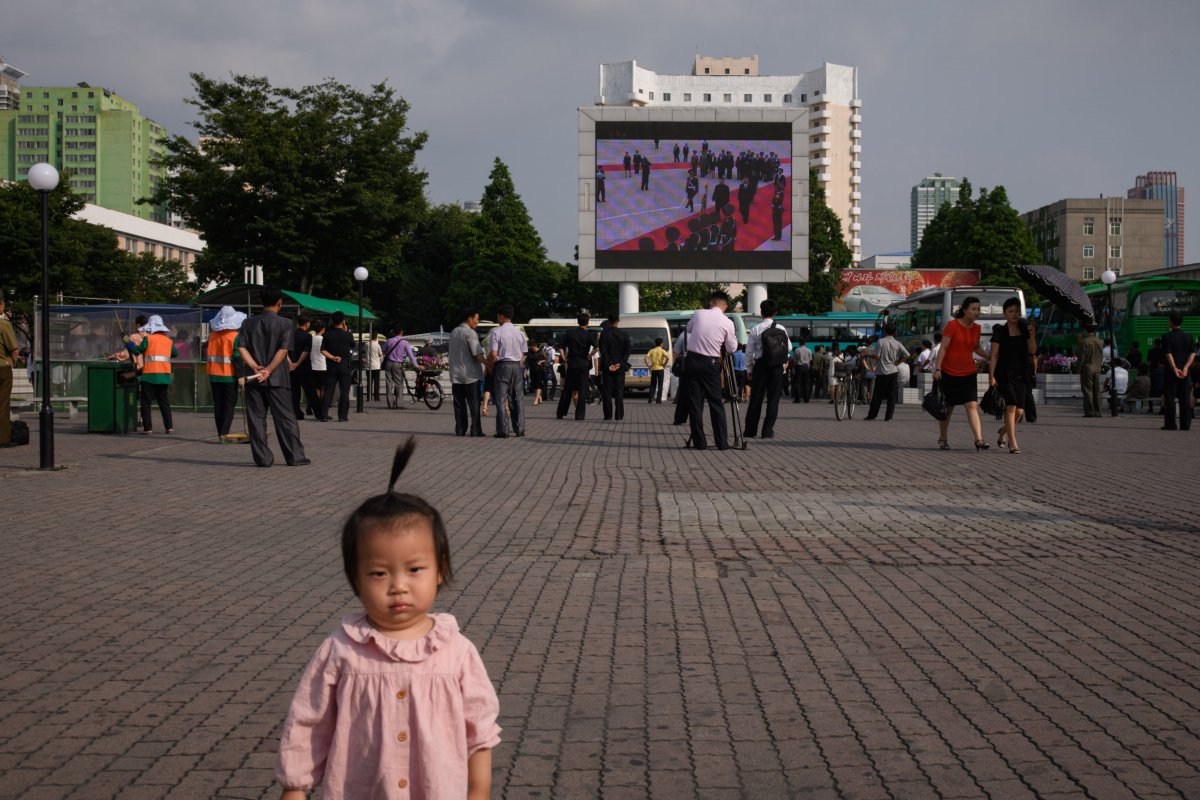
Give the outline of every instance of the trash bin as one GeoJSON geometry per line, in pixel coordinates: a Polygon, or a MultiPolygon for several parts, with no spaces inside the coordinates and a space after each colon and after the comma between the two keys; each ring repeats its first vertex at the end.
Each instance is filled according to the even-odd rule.
{"type": "Polygon", "coordinates": [[[136,428],[136,374],[129,364],[120,362],[104,362],[87,364],[88,432],[107,433],[128,433],[136,428]]]}

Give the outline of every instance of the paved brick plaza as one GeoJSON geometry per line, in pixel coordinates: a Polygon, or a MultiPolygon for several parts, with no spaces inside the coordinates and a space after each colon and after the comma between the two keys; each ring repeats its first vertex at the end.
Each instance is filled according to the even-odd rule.
{"type": "Polygon", "coordinates": [[[1022,432],[1020,457],[994,449],[976,455],[963,419],[954,420],[949,454],[935,450],[936,425],[909,406],[892,422],[835,421],[828,404],[784,405],[776,439],[740,452],[685,452],[668,407],[632,402],[624,423],[556,421],[550,405],[532,408],[527,439],[455,439],[448,404],[440,411],[374,409],[346,424],[301,424],[311,467],[254,469],[246,446],[215,444],[207,416],[180,414],[177,436],[88,436],[79,422],[59,421],[59,473],[37,473],[37,445],[0,451],[0,490],[6,498],[0,588],[0,798],[275,798],[271,778],[278,733],[299,671],[340,615],[355,608],[341,569],[336,537],[343,517],[364,495],[384,489],[392,448],[408,432],[423,435],[405,486],[432,499],[448,518],[457,582],[440,600],[478,646],[500,694],[504,743],[495,751],[496,798],[847,798],[1200,797],[1200,518],[1196,490],[1200,433],[1161,433],[1157,415],[1082,420],[1076,408],[1052,407],[1022,432]]]}

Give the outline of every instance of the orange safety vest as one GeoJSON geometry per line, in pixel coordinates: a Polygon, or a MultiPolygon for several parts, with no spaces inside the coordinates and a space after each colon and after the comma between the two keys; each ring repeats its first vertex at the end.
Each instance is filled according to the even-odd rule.
{"type": "Polygon", "coordinates": [[[171,354],[173,347],[173,343],[169,336],[161,333],[149,334],[148,346],[144,354],[144,363],[143,374],[171,374],[172,370],[171,363],[171,354]]]}
{"type": "Polygon", "coordinates": [[[234,377],[233,356],[234,343],[238,334],[238,330],[229,330],[211,333],[207,346],[206,369],[207,375],[215,377],[234,377]]]}

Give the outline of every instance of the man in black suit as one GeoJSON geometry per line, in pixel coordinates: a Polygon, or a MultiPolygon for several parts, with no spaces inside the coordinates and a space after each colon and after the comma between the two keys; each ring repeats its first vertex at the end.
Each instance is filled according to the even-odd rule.
{"type": "Polygon", "coordinates": [[[239,352],[244,364],[254,373],[245,379],[245,399],[251,450],[255,464],[260,467],[271,467],[275,458],[267,443],[266,416],[269,407],[282,452],[288,466],[300,466],[312,463],[306,458],[299,434],[299,427],[292,405],[290,375],[286,362],[293,339],[294,328],[291,322],[278,316],[282,306],[283,293],[275,287],[263,287],[261,294],[263,312],[244,323],[237,340],[239,352]]]}
{"type": "Polygon", "coordinates": [[[626,371],[631,353],[631,340],[628,334],[619,327],[620,322],[618,314],[614,313],[608,317],[608,324],[600,334],[598,346],[599,352],[603,414],[606,421],[614,418],[619,421],[623,419],[624,411],[623,397],[626,371]]]}
{"type": "Polygon", "coordinates": [[[739,187],[737,197],[739,210],[744,224],[748,223],[751,208],[756,191],[752,188],[749,180],[743,179],[739,187]]]}
{"type": "Polygon", "coordinates": [[[288,358],[288,367],[291,374],[290,378],[294,412],[298,421],[306,417],[301,404],[302,391],[307,391],[310,407],[316,399],[315,389],[311,386],[312,370],[309,361],[312,342],[312,335],[308,332],[311,322],[307,316],[302,315],[297,318],[288,358]]]}
{"type": "Polygon", "coordinates": [[[649,189],[650,169],[651,163],[648,157],[643,157],[641,164],[641,190],[645,191],[649,189]]]}
{"type": "Polygon", "coordinates": [[[717,185],[713,190],[712,195],[713,208],[717,210],[723,209],[729,202],[730,196],[730,189],[724,180],[720,180],[717,185]]]}
{"type": "Polygon", "coordinates": [[[560,355],[566,366],[563,389],[559,399],[556,415],[558,419],[563,419],[569,408],[573,392],[578,394],[575,410],[575,420],[585,420],[588,388],[588,376],[592,359],[593,346],[591,334],[587,330],[590,320],[589,315],[581,314],[577,317],[577,326],[563,334],[560,355]]]}
{"type": "Polygon", "coordinates": [[[331,315],[330,328],[326,331],[321,347],[321,352],[326,357],[327,367],[325,392],[323,397],[321,417],[322,421],[328,421],[335,386],[341,388],[338,403],[338,422],[345,422],[349,420],[351,373],[351,355],[354,345],[354,338],[348,331],[344,314],[339,311],[331,315]]]}

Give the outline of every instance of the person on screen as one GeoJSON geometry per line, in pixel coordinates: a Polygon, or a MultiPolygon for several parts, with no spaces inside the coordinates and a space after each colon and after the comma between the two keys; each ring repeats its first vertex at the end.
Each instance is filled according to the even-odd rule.
{"type": "Polygon", "coordinates": [[[782,191],[776,191],[773,196],[772,205],[773,239],[776,241],[782,241],[782,236],[784,209],[784,196],[782,191]]]}
{"type": "Polygon", "coordinates": [[[649,188],[650,170],[651,163],[648,157],[643,157],[641,164],[641,190],[646,192],[649,188]]]}
{"type": "Polygon", "coordinates": [[[640,150],[635,150],[635,153],[633,157],[633,170],[634,174],[640,174],[642,165],[643,157],[640,153],[640,150]]]}
{"type": "Polygon", "coordinates": [[[729,203],[730,197],[730,189],[722,178],[714,188],[712,194],[712,199],[714,207],[718,211],[722,209],[729,203]]]}
{"type": "Polygon", "coordinates": [[[681,150],[679,144],[675,143],[673,147],[673,163],[680,163],[681,150]]]}
{"type": "Polygon", "coordinates": [[[706,139],[702,141],[701,151],[704,153],[708,153],[710,149],[709,143],[706,139]]]}
{"type": "Polygon", "coordinates": [[[680,246],[680,249],[686,251],[698,251],[702,249],[701,244],[701,223],[699,218],[693,217],[687,221],[689,235],[680,246]]]}
{"type": "Polygon", "coordinates": [[[689,170],[687,178],[685,182],[685,191],[687,196],[684,205],[691,211],[695,212],[694,203],[694,198],[698,191],[698,179],[694,170],[689,170]]]}
{"type": "Polygon", "coordinates": [[[690,162],[692,170],[698,173],[700,169],[700,158],[697,152],[693,151],[691,157],[690,162]]]}
{"type": "Polygon", "coordinates": [[[597,166],[595,177],[595,184],[596,202],[606,202],[605,179],[605,174],[602,166],[597,166]]]}
{"type": "Polygon", "coordinates": [[[670,251],[680,251],[680,246],[679,242],[680,234],[678,229],[674,226],[668,226],[664,232],[667,244],[663,250],[670,251]]]}
{"type": "Polygon", "coordinates": [[[701,199],[701,214],[706,214],[708,209],[709,185],[706,181],[703,186],[703,191],[701,199]]]}
{"type": "Polygon", "coordinates": [[[755,191],[751,186],[749,179],[743,179],[738,189],[737,198],[738,208],[744,224],[748,224],[751,208],[755,195],[755,191]]]}
{"type": "Polygon", "coordinates": [[[627,150],[624,154],[623,162],[624,170],[624,177],[631,177],[632,160],[630,155],[627,150]]]}
{"type": "Polygon", "coordinates": [[[682,150],[682,157],[684,162],[689,162],[689,152],[690,152],[688,143],[684,143],[682,150]]]}

